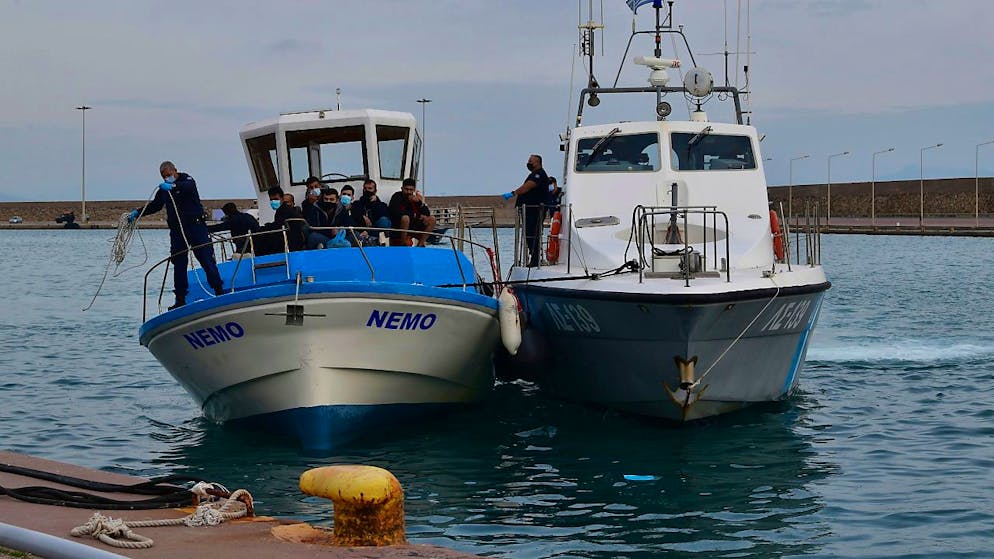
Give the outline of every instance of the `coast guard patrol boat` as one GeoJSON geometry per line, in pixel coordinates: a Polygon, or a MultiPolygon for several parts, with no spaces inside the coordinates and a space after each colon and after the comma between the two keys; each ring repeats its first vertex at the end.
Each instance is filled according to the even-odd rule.
{"type": "Polygon", "coordinates": [[[696,65],[683,31],[672,27],[672,1],[667,14],[656,0],[656,29],[633,32],[628,45],[639,34],[655,38],[653,56],[635,56],[634,63],[648,69],[648,87],[599,87],[593,75],[593,32],[601,26],[591,21],[582,28],[590,84],[582,90],[574,127],[563,134],[565,195],[543,255],[544,265],[529,269],[525,233],[518,227],[515,264],[509,276],[521,301],[525,326],[521,352],[514,364],[553,396],[643,415],[685,421],[731,412],[749,404],[783,399],[793,390],[829,282],[822,267],[816,226],[808,227],[792,246],[781,207],[770,208],[757,130],[744,122],[739,90],[731,86],[715,87],[710,73],[696,65]],[[588,125],[583,122],[584,103],[593,107],[638,97],[654,118],[588,125]],[[686,46],[692,65],[680,86],[669,86],[670,73],[681,67],[680,60],[663,58],[660,46],[664,33],[686,46]],[[702,107],[712,99],[731,101],[732,123],[711,122],[702,107]],[[670,120],[671,102],[685,103],[694,109],[686,121],[670,120]]]}
{"type": "MultiPolygon", "coordinates": [[[[240,254],[218,264],[226,292],[217,297],[207,288],[202,269],[188,271],[191,289],[185,306],[163,313],[160,290],[157,311],[148,306],[150,276],[158,268],[168,275],[168,258],[145,273],[146,298],[139,340],[186,389],[210,420],[263,426],[300,441],[308,449],[327,449],[374,430],[388,430],[405,424],[410,418],[480,400],[493,388],[492,354],[499,340],[498,301],[477,287],[486,282],[459,248],[474,242],[444,236],[439,248],[365,246],[290,252],[285,228],[265,235],[279,235],[281,250],[269,255],[240,254]]],[[[303,201],[308,176],[318,176],[340,186],[350,182],[359,193],[365,177],[373,178],[386,201],[406,177],[417,177],[421,141],[411,114],[373,110],[323,110],[287,114],[244,127],[240,134],[258,197],[261,224],[273,220],[266,189],[277,184],[303,201]]],[[[258,234],[247,236],[251,247],[261,242],[258,234]]]]}

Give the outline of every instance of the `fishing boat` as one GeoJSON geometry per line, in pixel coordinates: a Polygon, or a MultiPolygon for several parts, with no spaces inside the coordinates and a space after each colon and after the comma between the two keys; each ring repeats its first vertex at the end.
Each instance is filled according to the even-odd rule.
{"type": "Polygon", "coordinates": [[[532,379],[551,396],[679,422],[704,418],[787,397],[795,387],[826,291],[831,287],[822,266],[816,207],[807,207],[804,230],[789,231],[783,208],[769,205],[758,131],[743,119],[742,92],[732,85],[716,86],[710,73],[696,64],[682,27],[673,27],[672,4],[655,1],[655,28],[634,32],[629,40],[647,36],[655,40],[652,55],[633,57],[649,85],[600,87],[593,73],[593,33],[602,27],[591,19],[580,29],[590,72],[587,86],[581,90],[575,122],[563,135],[565,194],[543,247],[540,265],[529,268],[527,236],[520,218],[516,228],[515,261],[509,277],[521,302],[524,330],[521,351],[511,362],[512,373],[532,379]],[[644,107],[643,116],[624,121],[590,124],[584,122],[584,107],[617,106],[632,98],[624,107],[644,107]],[[681,59],[663,57],[661,38],[668,35],[685,48],[690,64],[680,85],[670,85],[670,75],[686,67],[681,59]],[[723,100],[730,122],[712,121],[705,109],[723,100]],[[687,120],[675,120],[671,103],[689,106],[687,120]]]}
{"type": "MultiPolygon", "coordinates": [[[[190,290],[183,307],[162,311],[162,290],[151,274],[161,270],[165,287],[169,259],[157,263],[145,275],[145,300],[140,340],[213,421],[263,427],[300,442],[307,449],[324,450],[374,432],[396,430],[413,419],[476,402],[488,395],[494,381],[492,354],[500,339],[497,298],[480,286],[487,284],[460,247],[489,248],[472,241],[444,236],[439,247],[367,246],[360,242],[349,248],[290,251],[290,226],[246,236],[250,250],[222,260],[219,266],[225,292],[217,297],[207,285],[202,268],[188,271],[190,290]],[[277,236],[279,249],[273,254],[256,255],[264,237],[277,236]]],[[[282,114],[277,118],[245,126],[240,135],[259,202],[260,222],[273,221],[267,190],[276,184],[303,201],[308,176],[322,177],[330,187],[350,184],[359,192],[365,177],[375,179],[384,198],[399,190],[403,177],[417,177],[421,141],[411,114],[374,110],[320,110],[282,114]]],[[[482,271],[493,280],[496,261],[482,271]]]]}

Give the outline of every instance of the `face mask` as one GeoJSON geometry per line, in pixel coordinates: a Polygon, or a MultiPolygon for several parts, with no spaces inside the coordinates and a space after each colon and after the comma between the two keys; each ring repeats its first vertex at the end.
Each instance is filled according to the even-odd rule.
{"type": "Polygon", "coordinates": [[[168,176],[168,177],[164,179],[164,181],[171,184],[175,183],[176,178],[174,177],[176,176],[168,176]]]}
{"type": "Polygon", "coordinates": [[[349,195],[344,195],[340,197],[340,201],[343,206],[347,206],[351,204],[351,196],[349,195]]]}
{"type": "Polygon", "coordinates": [[[526,164],[526,167],[528,171],[532,171],[535,168],[533,164],[529,162],[529,163],[526,164]]]}
{"type": "Polygon", "coordinates": [[[279,209],[282,204],[283,203],[279,200],[270,200],[270,205],[273,210],[275,210],[279,209]]]}
{"type": "Polygon", "coordinates": [[[374,194],[375,196],[375,192],[367,191],[363,191],[362,197],[366,199],[371,198],[374,194]]]}
{"type": "Polygon", "coordinates": [[[312,189],[310,193],[312,196],[319,197],[321,194],[321,190],[319,189],[312,189]]]}

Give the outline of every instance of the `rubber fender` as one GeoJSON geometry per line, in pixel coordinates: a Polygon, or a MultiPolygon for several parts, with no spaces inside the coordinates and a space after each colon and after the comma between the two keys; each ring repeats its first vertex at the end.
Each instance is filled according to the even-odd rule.
{"type": "Polygon", "coordinates": [[[516,355],[521,344],[522,337],[520,320],[519,316],[517,299],[510,289],[508,288],[503,290],[498,298],[498,311],[501,336],[501,340],[504,346],[511,355],[516,355]]]}

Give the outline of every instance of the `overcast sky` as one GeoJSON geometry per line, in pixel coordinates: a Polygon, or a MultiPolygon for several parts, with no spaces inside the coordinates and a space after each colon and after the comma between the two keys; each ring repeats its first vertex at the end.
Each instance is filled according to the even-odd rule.
{"type": "MultiPolygon", "coordinates": [[[[170,158],[198,180],[203,198],[254,196],[237,133],[241,125],[289,111],[335,106],[335,87],[342,87],[345,107],[409,111],[421,120],[420,97],[433,99],[427,110],[427,189],[429,194],[484,194],[505,192],[523,181],[528,153],[543,153],[551,175],[562,173],[557,138],[576,108],[569,105],[579,6],[575,0],[402,0],[192,1],[90,0],[84,1],[0,0],[0,199],[63,200],[79,198],[81,158],[80,104],[90,105],[86,123],[87,199],[144,199],[157,182],[157,163],[170,158]]],[[[994,137],[994,3],[983,0],[753,0],[751,9],[753,122],[766,137],[762,144],[770,185],[786,183],[789,158],[810,153],[810,159],[794,162],[794,183],[826,181],[827,155],[850,150],[851,156],[832,159],[832,182],[869,179],[872,152],[895,146],[896,151],[877,158],[878,179],[919,177],[920,148],[943,141],[944,147],[926,152],[925,177],[974,176],[975,146],[994,137]]],[[[678,0],[674,10],[700,63],[724,81],[721,52],[725,39],[726,3],[721,0],[678,0]]],[[[594,60],[601,85],[613,82],[633,21],[624,0],[604,0],[605,55],[594,60]]],[[[647,100],[625,116],[612,100],[585,112],[591,122],[610,117],[632,120],[651,118],[653,102],[647,100]]],[[[649,40],[636,40],[622,72],[620,85],[644,85],[647,73],[629,62],[634,54],[652,54],[649,40]]],[[[728,48],[746,50],[745,12],[737,34],[738,0],[727,0],[728,48]]],[[[981,148],[981,175],[994,175],[994,144],[981,148]]],[[[652,10],[642,6],[638,18],[641,29],[650,27],[652,10]]],[[[586,74],[577,59],[573,91],[581,89],[586,74]]],[[[716,117],[722,114],[715,99],[706,108],[716,117]]],[[[671,42],[663,40],[665,55],[673,56],[671,42]]],[[[682,48],[676,54],[690,65],[682,48]]]]}

